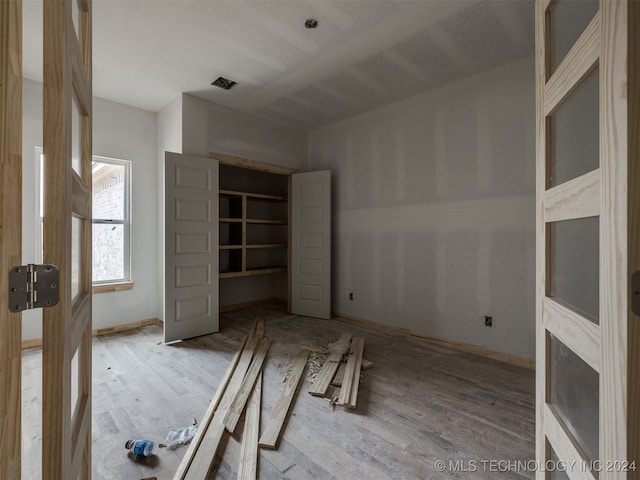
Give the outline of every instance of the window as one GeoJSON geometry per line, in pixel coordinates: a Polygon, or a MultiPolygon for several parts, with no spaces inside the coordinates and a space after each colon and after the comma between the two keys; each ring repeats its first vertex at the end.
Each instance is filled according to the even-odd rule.
{"type": "MultiPolygon", "coordinates": [[[[92,234],[93,244],[92,253],[93,263],[92,268],[94,293],[130,289],[131,285],[120,288],[104,288],[110,284],[125,284],[131,281],[130,256],[130,201],[131,165],[130,161],[94,156],[92,164],[92,179],[93,203],[92,234]]],[[[43,227],[44,204],[43,206],[45,160],[41,148],[36,148],[36,172],[38,180],[38,187],[36,200],[38,215],[36,222],[37,251],[38,262],[42,263],[43,227]]]]}
{"type": "Polygon", "coordinates": [[[92,166],[93,212],[93,285],[109,283],[126,282],[130,280],[130,162],[94,156],[92,166]]]}

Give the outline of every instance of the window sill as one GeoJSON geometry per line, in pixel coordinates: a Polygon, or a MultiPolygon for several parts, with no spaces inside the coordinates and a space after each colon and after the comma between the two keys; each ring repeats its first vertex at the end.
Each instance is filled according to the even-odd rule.
{"type": "Polygon", "coordinates": [[[92,286],[92,290],[93,294],[108,293],[116,292],[120,291],[133,290],[134,282],[117,282],[119,283],[100,284],[92,286]]]}

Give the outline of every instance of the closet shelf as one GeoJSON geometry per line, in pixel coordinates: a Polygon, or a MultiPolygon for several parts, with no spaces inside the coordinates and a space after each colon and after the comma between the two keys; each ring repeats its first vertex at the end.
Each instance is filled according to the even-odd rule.
{"type": "Polygon", "coordinates": [[[262,194],[251,192],[247,192],[227,190],[219,190],[219,195],[222,197],[232,198],[233,197],[246,197],[252,199],[262,200],[283,202],[287,202],[287,196],[262,194]]]}
{"type": "Polygon", "coordinates": [[[286,266],[269,266],[267,267],[251,268],[244,271],[221,271],[219,274],[219,278],[230,278],[251,276],[271,274],[284,272],[288,271],[286,266]]]}

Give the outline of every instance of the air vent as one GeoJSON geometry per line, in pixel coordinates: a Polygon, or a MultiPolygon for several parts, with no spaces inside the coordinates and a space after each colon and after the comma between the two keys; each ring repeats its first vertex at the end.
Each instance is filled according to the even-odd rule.
{"type": "Polygon", "coordinates": [[[211,85],[227,90],[231,89],[231,88],[237,84],[237,82],[228,79],[220,76],[215,80],[211,83],[211,85]]]}

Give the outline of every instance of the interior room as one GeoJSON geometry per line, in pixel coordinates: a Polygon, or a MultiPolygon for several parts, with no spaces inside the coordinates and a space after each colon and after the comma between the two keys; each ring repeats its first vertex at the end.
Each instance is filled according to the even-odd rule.
{"type": "MultiPolygon", "coordinates": [[[[540,459],[597,458],[604,432],[598,430],[600,357],[582,362],[573,343],[549,326],[550,338],[536,330],[539,288],[540,221],[536,105],[536,3],[532,0],[218,0],[92,1],[91,160],[93,175],[93,281],[91,287],[91,362],[70,367],[72,376],[90,364],[92,478],[289,478],[293,479],[536,478],[540,459]],[[563,431],[578,438],[565,450],[550,432],[540,445],[535,403],[540,404],[540,337],[546,346],[541,358],[570,365],[552,386],[563,431]],[[199,425],[191,444],[164,447],[169,429],[199,425]],[[210,430],[221,424],[212,398],[222,402],[235,381],[239,392],[226,405],[216,444],[210,430]],[[152,439],[156,448],[149,457],[124,448],[130,439],[152,439]],[[261,435],[253,462],[246,460],[248,435],[261,435]],[[273,445],[263,441],[277,412],[280,422],[273,445]],[[252,340],[244,378],[234,379],[252,340]],[[342,334],[348,334],[347,347],[335,357],[342,334]],[[317,395],[311,393],[328,374],[327,386],[317,395]]],[[[47,263],[45,206],[47,72],[42,0],[22,0],[22,264],[47,263]]],[[[557,257],[551,294],[587,318],[603,316],[599,296],[599,222],[591,221],[546,233],[557,257]]],[[[49,371],[42,351],[48,335],[42,309],[22,311],[22,479],[42,478],[43,432],[43,382],[49,371]]],[[[580,75],[575,108],[558,111],[557,123],[570,141],[556,153],[568,162],[554,167],[550,187],[600,171],[597,57],[580,75]]],[[[597,0],[557,3],[556,65],[605,18],[597,0]]],[[[597,338],[597,319],[574,338],[597,338]]],[[[580,478],[557,470],[550,478],[580,478]]]]}

